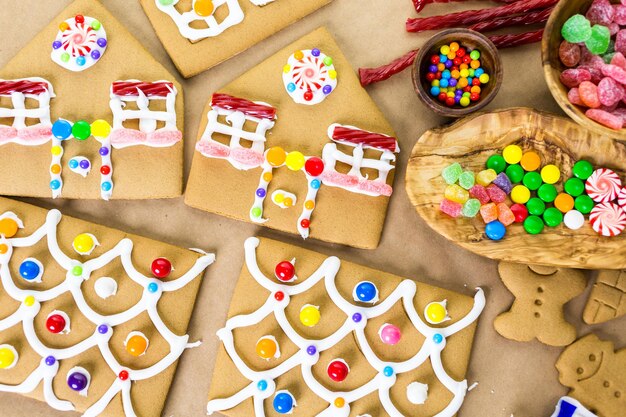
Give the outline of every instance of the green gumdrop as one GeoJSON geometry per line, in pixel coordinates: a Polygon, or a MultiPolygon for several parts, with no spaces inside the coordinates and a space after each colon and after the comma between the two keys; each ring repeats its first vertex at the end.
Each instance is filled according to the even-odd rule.
{"type": "Polygon", "coordinates": [[[594,25],[592,28],[592,32],[591,36],[585,43],[586,46],[591,53],[597,55],[606,53],[609,47],[610,37],[610,30],[606,26],[598,25],[594,25]]]}
{"type": "Polygon", "coordinates": [[[474,186],[475,182],[475,177],[473,172],[469,171],[464,171],[459,177],[459,185],[463,188],[467,190],[468,190],[474,186]]]}
{"type": "Polygon", "coordinates": [[[576,14],[569,18],[564,24],[562,28],[561,33],[564,39],[571,43],[578,43],[587,41],[592,36],[592,29],[589,20],[584,16],[580,14],[576,14]]]}
{"type": "Polygon", "coordinates": [[[602,55],[602,58],[606,64],[610,64],[612,60],[615,55],[615,53],[609,53],[602,55]]]}
{"type": "Polygon", "coordinates": [[[453,184],[457,182],[460,176],[463,172],[462,166],[458,163],[453,163],[447,167],[442,170],[442,176],[447,184],[453,184]]]}
{"type": "Polygon", "coordinates": [[[462,212],[463,216],[467,217],[472,218],[476,216],[480,210],[481,204],[479,200],[475,199],[470,199],[466,202],[465,202],[462,208],[462,212]]]}

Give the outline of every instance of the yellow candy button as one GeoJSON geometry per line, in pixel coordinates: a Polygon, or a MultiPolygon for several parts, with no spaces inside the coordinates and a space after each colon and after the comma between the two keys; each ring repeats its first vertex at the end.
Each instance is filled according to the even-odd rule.
{"type": "Polygon", "coordinates": [[[55,156],[59,156],[62,152],[62,148],[59,146],[53,146],[51,149],[51,154],[55,156]]]}
{"type": "Polygon", "coordinates": [[[443,322],[447,317],[447,312],[446,308],[443,303],[437,302],[433,302],[428,305],[426,309],[426,315],[430,322],[437,324],[443,322]]]}
{"type": "Polygon", "coordinates": [[[53,164],[50,168],[50,172],[53,174],[59,174],[61,171],[61,166],[57,164],[53,164]]]}
{"type": "Polygon", "coordinates": [[[35,300],[34,296],[30,295],[24,299],[24,304],[29,307],[33,306],[35,304],[35,300]]]}
{"type": "Polygon", "coordinates": [[[276,167],[283,165],[285,162],[287,155],[283,148],[279,147],[272,147],[267,151],[266,156],[267,161],[271,166],[276,167]]]}
{"type": "Polygon", "coordinates": [[[284,202],[285,197],[284,196],[282,193],[277,193],[274,197],[274,201],[279,204],[283,202],[284,202]]]}
{"type": "Polygon", "coordinates": [[[504,148],[502,155],[505,160],[508,164],[516,164],[520,162],[522,158],[523,153],[522,148],[516,145],[509,145],[504,148]]]}
{"type": "Polygon", "coordinates": [[[345,404],[345,399],[341,397],[339,397],[335,399],[334,404],[336,408],[343,408],[345,404]]]}
{"type": "Polygon", "coordinates": [[[285,163],[289,169],[293,171],[297,171],[301,170],[304,166],[305,162],[305,158],[302,153],[297,151],[293,151],[288,153],[286,157],[285,163]]]}
{"type": "Polygon", "coordinates": [[[285,73],[289,73],[291,69],[290,65],[289,64],[285,64],[283,68],[283,72],[285,73]]]}
{"type": "Polygon", "coordinates": [[[73,247],[76,252],[82,255],[91,253],[96,245],[97,243],[94,236],[87,233],[83,233],[76,236],[73,242],[73,247]]]}
{"type": "Polygon", "coordinates": [[[522,185],[517,185],[512,189],[511,194],[511,199],[516,203],[521,204],[525,204],[529,200],[531,195],[530,190],[526,187],[522,185]]]}
{"type": "Polygon", "coordinates": [[[316,206],[315,205],[314,201],[310,200],[307,200],[304,205],[307,210],[314,210],[312,209],[316,206]]]}
{"type": "Polygon", "coordinates": [[[544,182],[548,184],[555,184],[559,180],[561,175],[558,167],[554,165],[550,164],[543,167],[541,171],[541,177],[544,182]]]}
{"type": "Polygon", "coordinates": [[[99,119],[94,121],[91,125],[91,134],[95,137],[97,137],[104,138],[109,136],[111,130],[111,126],[104,120],[99,119]]]}
{"type": "Polygon", "coordinates": [[[0,345],[0,369],[7,369],[12,368],[15,364],[17,360],[17,353],[13,347],[9,345],[0,345]]]}
{"type": "Polygon", "coordinates": [[[214,10],[215,9],[212,1],[210,0],[196,0],[196,1],[193,6],[194,12],[198,15],[202,17],[206,17],[211,16],[214,10]]]}
{"type": "Polygon", "coordinates": [[[311,305],[305,305],[300,312],[300,320],[303,325],[309,327],[313,327],[319,323],[321,316],[320,312],[318,307],[311,305]]]}
{"type": "Polygon", "coordinates": [[[6,244],[2,243],[1,245],[0,243],[0,254],[4,254],[8,252],[8,246],[6,244]]]}
{"type": "Polygon", "coordinates": [[[0,219],[0,235],[5,236],[3,237],[9,238],[14,237],[17,232],[19,227],[17,223],[14,219],[9,218],[0,219]]]}

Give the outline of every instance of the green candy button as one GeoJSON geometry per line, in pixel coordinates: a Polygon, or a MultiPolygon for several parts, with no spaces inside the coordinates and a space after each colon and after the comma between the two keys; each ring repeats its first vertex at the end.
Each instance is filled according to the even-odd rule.
{"type": "Polygon", "coordinates": [[[78,120],[80,121],[75,122],[72,128],[72,134],[76,139],[81,140],[85,140],[91,136],[91,128],[89,123],[83,120],[78,120]]]}
{"type": "Polygon", "coordinates": [[[527,172],[524,176],[523,181],[522,181],[525,187],[526,186],[529,190],[534,191],[539,189],[543,182],[541,176],[538,172],[527,172]]]}
{"type": "Polygon", "coordinates": [[[546,224],[550,227],[555,227],[559,225],[563,220],[563,213],[554,207],[549,207],[551,208],[546,209],[543,215],[543,218],[546,224]]]}
{"type": "Polygon", "coordinates": [[[505,172],[511,182],[512,183],[516,184],[521,182],[524,176],[524,169],[518,164],[514,164],[507,167],[505,172]]]}
{"type": "Polygon", "coordinates": [[[549,203],[553,202],[556,198],[558,194],[557,190],[555,186],[551,184],[544,184],[539,187],[537,193],[540,199],[547,203],[549,203]]]}
{"type": "Polygon", "coordinates": [[[595,205],[594,201],[587,195],[581,195],[575,198],[575,209],[582,213],[582,214],[586,214],[590,213],[595,205]]]}
{"type": "Polygon", "coordinates": [[[585,190],[585,184],[581,179],[577,178],[571,178],[566,181],[564,186],[565,192],[573,197],[577,197],[581,195],[585,190]]]}
{"type": "Polygon", "coordinates": [[[594,171],[593,166],[591,163],[585,160],[580,160],[575,163],[572,170],[575,177],[580,179],[584,181],[588,179],[594,171]]]}
{"type": "Polygon", "coordinates": [[[498,174],[505,171],[507,164],[504,158],[500,155],[493,155],[488,158],[486,165],[487,169],[492,169],[498,174]]]}
{"type": "Polygon", "coordinates": [[[544,227],[544,222],[539,216],[531,215],[524,220],[524,228],[527,233],[535,235],[541,233],[544,227]]]}
{"type": "Polygon", "coordinates": [[[543,214],[546,208],[544,201],[539,198],[535,197],[529,200],[526,204],[528,211],[531,215],[539,216],[543,214]]]}

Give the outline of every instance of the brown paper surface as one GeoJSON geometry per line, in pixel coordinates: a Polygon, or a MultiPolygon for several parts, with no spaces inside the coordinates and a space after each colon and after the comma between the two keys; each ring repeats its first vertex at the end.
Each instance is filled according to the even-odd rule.
{"type": "MultiPolygon", "coordinates": [[[[184,205],[182,198],[170,200],[114,201],[28,200],[48,208],[59,207],[65,213],[184,247],[200,247],[217,253],[217,259],[201,288],[189,331],[193,338],[203,338],[203,346],[184,352],[162,416],[187,417],[204,416],[211,378],[219,345],[215,332],[224,325],[231,299],[243,262],[243,243],[246,238],[259,234],[404,277],[417,278],[433,285],[470,295],[476,285],[486,290],[487,305],[477,328],[467,377],[469,383],[480,382],[466,397],[459,417],[534,417],[551,415],[558,398],[570,390],[558,383],[558,372],[554,366],[562,348],[550,347],[537,342],[521,343],[507,340],[497,334],[492,324],[497,315],[509,309],[514,298],[499,280],[496,262],[477,256],[454,245],[436,233],[415,213],[404,190],[404,174],[410,149],[423,132],[448,121],[431,113],[419,100],[412,88],[410,73],[406,72],[367,90],[396,131],[401,147],[395,183],[396,191],[390,203],[381,243],[376,250],[362,250],[329,244],[312,239],[303,244],[299,237],[197,210],[184,205]]],[[[360,0],[356,1],[337,1],[213,69],[184,82],[186,105],[185,173],[188,173],[194,151],[194,140],[204,108],[212,93],[287,45],[323,25],[328,28],[350,62],[352,69],[386,63],[423,44],[434,32],[411,34],[404,32],[405,18],[416,15],[410,0],[360,0]]],[[[505,77],[501,90],[487,110],[516,106],[527,106],[564,115],[547,89],[543,78],[539,44],[501,50],[505,77]]],[[[0,65],[5,64],[71,1],[2,0],[0,65]]],[[[176,71],[156,36],[139,3],[127,0],[106,0],[106,6],[170,72],[176,71]]],[[[596,274],[587,272],[591,278],[586,291],[565,306],[565,319],[575,325],[579,337],[592,331],[604,339],[614,340],[616,350],[626,346],[626,315],[593,327],[583,323],[582,314],[596,274]]],[[[52,410],[44,403],[16,395],[0,393],[0,415],[13,417],[78,416],[52,410]]],[[[497,5],[483,0],[431,5],[421,13],[425,16],[497,5]]]]}
{"type": "MultiPolygon", "coordinates": [[[[413,326],[399,300],[387,313],[368,321],[365,331],[366,338],[376,355],[383,361],[401,362],[411,358],[420,350],[425,337],[413,326]],[[394,346],[385,345],[378,336],[378,331],[386,322],[396,325],[403,332],[400,342],[394,346]]],[[[364,385],[377,375],[361,351],[353,333],[328,350],[321,353],[319,362],[313,368],[313,375],[320,383],[333,392],[351,391],[364,385]],[[325,369],[331,361],[338,358],[346,360],[351,372],[343,383],[332,382],[325,369]]],[[[297,347],[278,326],[275,316],[271,314],[259,324],[234,331],[235,348],[243,361],[257,371],[273,369],[299,351],[297,347]],[[266,361],[258,357],[255,351],[256,341],[267,335],[275,336],[282,354],[279,359],[266,361]]],[[[324,339],[338,330],[348,317],[329,298],[323,280],[308,291],[291,297],[286,316],[296,332],[306,339],[317,340],[324,339]],[[300,310],[307,304],[319,306],[321,315],[320,323],[311,328],[304,327],[299,320],[300,310]]],[[[444,409],[452,399],[451,393],[438,381],[428,360],[415,370],[400,375],[391,390],[392,403],[405,415],[417,416],[432,416],[444,409]],[[412,405],[406,398],[406,386],[415,381],[428,384],[428,400],[421,406],[412,405]]],[[[294,284],[302,284],[323,263],[327,256],[272,240],[262,239],[256,251],[257,263],[262,273],[272,280],[274,268],[281,261],[296,258],[296,274],[299,278],[294,284]]],[[[377,286],[381,303],[394,291],[403,279],[397,276],[343,261],[334,281],[342,297],[353,304],[353,289],[361,281],[371,281],[377,286]]],[[[438,327],[445,327],[461,319],[471,310],[473,301],[469,297],[418,282],[416,295],[413,301],[419,315],[424,320],[423,312],[429,302],[447,300],[447,307],[451,320],[438,327]]],[[[275,379],[277,391],[288,389],[296,397],[297,405],[293,416],[312,416],[322,411],[330,405],[309,390],[302,377],[299,366],[275,379]]],[[[476,323],[447,338],[442,357],[443,366],[453,379],[463,381],[469,358],[476,323]]],[[[228,317],[252,313],[262,306],[272,294],[257,283],[244,264],[231,304],[228,317]]],[[[240,374],[224,348],[219,348],[209,399],[229,397],[245,387],[251,382],[240,374]]],[[[351,404],[351,415],[369,414],[379,416],[386,415],[375,392],[351,404]]],[[[234,417],[250,416],[254,414],[252,399],[248,399],[231,410],[223,411],[226,415],[234,417]]],[[[266,416],[277,416],[271,405],[271,398],[265,402],[266,416]]]]}
{"type": "MultiPolygon", "coordinates": [[[[57,230],[57,239],[61,251],[71,258],[83,262],[97,257],[110,250],[124,237],[133,240],[132,261],[139,272],[151,277],[150,267],[152,260],[162,256],[170,260],[175,269],[164,281],[174,280],[182,275],[193,266],[200,254],[177,247],[69,217],[63,216],[57,230]],[[72,241],[79,233],[92,233],[101,243],[89,256],[79,256],[72,248],[72,241]]],[[[78,411],[83,411],[98,400],[109,388],[117,377],[103,359],[99,349],[96,345],[80,355],[60,361],[59,371],[53,382],[53,389],[59,399],[71,401],[78,411]],[[66,382],[67,371],[76,366],[82,366],[92,375],[87,397],[81,396],[69,388],[66,382]]],[[[134,369],[144,369],[156,363],[170,352],[169,343],[160,334],[145,311],[133,319],[115,327],[108,347],[121,365],[134,369]],[[135,357],[127,353],[124,343],[128,334],[133,331],[140,331],[149,339],[149,345],[145,355],[135,357]]],[[[70,293],[66,292],[59,297],[41,303],[41,309],[34,321],[35,330],[39,339],[45,346],[60,349],[75,345],[93,334],[97,326],[81,313],[70,293]],[[70,334],[54,334],[45,329],[46,318],[54,310],[64,311],[70,319],[70,334]]],[[[87,304],[100,314],[109,315],[120,313],[134,306],[142,298],[143,288],[129,279],[118,257],[104,267],[94,271],[81,287],[87,304]],[[118,283],[117,294],[105,299],[100,298],[94,291],[95,282],[102,277],[111,277],[118,283]]],[[[42,291],[52,288],[64,281],[66,272],[52,257],[45,238],[30,247],[14,248],[9,267],[14,283],[20,288],[42,291]],[[21,261],[32,256],[44,265],[42,283],[26,282],[18,273],[21,261]]],[[[164,293],[158,302],[158,312],[169,329],[177,335],[185,335],[201,281],[200,275],[180,290],[164,293]]],[[[150,379],[133,382],[131,393],[134,409],[138,416],[160,416],[176,367],[175,363],[150,379]]],[[[24,335],[21,324],[0,332],[0,343],[14,346],[20,356],[15,368],[1,370],[0,384],[16,385],[20,383],[39,366],[41,358],[30,346],[24,335]]],[[[0,213],[12,210],[24,223],[24,228],[18,231],[16,238],[29,236],[45,222],[47,210],[12,200],[0,198],[0,213]]],[[[0,317],[5,318],[16,311],[21,304],[2,291],[0,295],[0,317]]],[[[118,416],[123,414],[121,395],[117,394],[102,415],[107,416],[118,416]]],[[[27,395],[44,401],[40,383],[39,388],[27,395]]]]}
{"type": "MultiPolygon", "coordinates": [[[[321,27],[283,49],[229,84],[215,91],[254,101],[268,102],[278,110],[275,127],[268,132],[265,148],[280,146],[288,152],[297,150],[308,156],[321,156],[324,145],[330,142],[327,132],[329,126],[334,123],[355,126],[364,130],[395,136],[394,132],[367,93],[360,85],[347,60],[327,30],[321,27]],[[309,106],[295,103],[286,92],[282,78],[282,68],[292,53],[300,49],[311,49],[316,47],[332,58],[338,74],[337,88],[320,104],[309,106]]],[[[323,185],[319,190],[314,211],[311,218],[310,238],[364,248],[376,248],[380,237],[389,198],[383,196],[373,197],[347,191],[340,188],[323,185]]],[[[196,151],[185,195],[185,202],[191,206],[249,222],[249,216],[263,168],[241,171],[231,166],[229,162],[207,157],[196,151]]],[[[304,173],[290,171],[286,166],[274,170],[264,207],[263,217],[269,220],[263,226],[298,234],[297,225],[307,193],[307,181],[304,173]],[[279,188],[293,193],[297,196],[297,203],[289,209],[282,209],[271,201],[271,193],[279,188]]],[[[198,134],[199,141],[207,124],[207,114],[211,107],[207,104],[202,113],[202,120],[198,134]]],[[[350,153],[352,148],[339,145],[340,150],[350,153]]],[[[393,169],[386,182],[393,184],[393,169]]],[[[379,157],[380,152],[367,150],[374,157],[379,157]]]]}
{"type": "MultiPolygon", "coordinates": [[[[48,25],[40,32],[31,34],[32,40],[14,55],[0,71],[0,79],[15,79],[29,77],[42,77],[52,84],[56,96],[50,100],[51,122],[61,118],[71,121],[85,120],[90,123],[97,119],[103,119],[112,124],[112,113],[109,105],[111,84],[115,81],[133,79],[144,81],[168,80],[173,82],[178,92],[176,101],[177,129],[184,131],[183,89],[173,76],[149,54],[137,39],[97,0],[77,0],[57,16],[52,12],[47,15],[48,25]],[[59,23],[80,13],[100,20],[107,34],[108,45],[99,62],[82,72],[69,71],[52,61],[50,57],[52,43],[56,37],[59,23]]],[[[182,194],[182,158],[183,146],[180,142],[171,147],[159,148],[139,145],[121,149],[112,149],[113,182],[114,186],[112,199],[170,198],[182,194]]],[[[37,146],[26,146],[11,144],[0,146],[0,193],[6,195],[51,197],[49,168],[51,142],[37,146]]],[[[63,142],[64,152],[61,165],[63,181],[62,198],[89,198],[100,199],[100,144],[93,136],[84,141],[70,139],[63,142]],[[67,161],[78,155],[88,158],[93,167],[86,178],[70,171],[67,161]]]]}
{"type": "MultiPolygon", "coordinates": [[[[311,13],[333,0],[277,0],[262,7],[254,5],[248,0],[238,0],[244,15],[244,20],[240,23],[227,29],[219,35],[192,42],[181,35],[179,29],[170,16],[158,9],[154,0],[140,0],[141,3],[161,42],[179,71],[185,78],[189,78],[226,60],[242,52],[268,37],[311,13]]],[[[180,11],[187,11],[192,10],[192,0],[181,0],[175,7],[180,11]]],[[[225,10],[216,10],[216,14],[226,16],[225,10]]]]}

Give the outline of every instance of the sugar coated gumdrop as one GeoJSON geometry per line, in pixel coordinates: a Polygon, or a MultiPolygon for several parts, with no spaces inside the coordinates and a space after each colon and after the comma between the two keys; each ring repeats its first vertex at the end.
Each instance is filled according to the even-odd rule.
{"type": "Polygon", "coordinates": [[[585,40],[585,45],[591,53],[598,54],[604,54],[608,49],[611,36],[610,31],[608,27],[597,24],[592,27],[592,31],[591,36],[586,42],[585,40]]]}
{"type": "Polygon", "coordinates": [[[390,345],[395,345],[400,342],[401,336],[401,331],[397,326],[387,323],[380,327],[379,336],[383,343],[390,345]]]}
{"type": "Polygon", "coordinates": [[[90,255],[95,248],[99,243],[95,236],[89,233],[81,233],[75,237],[72,244],[73,248],[78,254],[83,255],[90,255]]]}
{"type": "Polygon", "coordinates": [[[511,191],[513,186],[511,181],[505,172],[503,172],[499,174],[498,175],[492,184],[496,186],[500,189],[506,194],[509,194],[511,191]]]}
{"type": "Polygon", "coordinates": [[[591,24],[587,18],[579,13],[569,18],[564,24],[561,31],[563,38],[569,42],[574,43],[586,42],[591,36],[592,32],[591,24]]]}
{"type": "Polygon", "coordinates": [[[450,320],[447,310],[447,300],[444,300],[440,302],[431,302],[427,304],[424,310],[424,314],[426,321],[432,324],[438,324],[448,320],[450,320]]]}
{"type": "Polygon", "coordinates": [[[591,73],[588,69],[582,68],[577,68],[575,69],[567,69],[560,74],[560,79],[561,83],[567,87],[572,88],[578,87],[582,82],[586,81],[590,81],[592,77],[591,73]]]}
{"type": "Polygon", "coordinates": [[[296,404],[295,400],[293,396],[290,392],[285,390],[286,391],[278,391],[275,396],[273,402],[273,407],[276,412],[280,414],[291,414],[296,404]]]}
{"type": "Polygon", "coordinates": [[[2,344],[0,347],[0,369],[9,369],[13,368],[16,364],[18,359],[18,354],[14,347],[10,345],[6,344],[2,344]]]}
{"type": "Polygon", "coordinates": [[[446,214],[451,217],[455,218],[460,216],[462,212],[463,205],[459,203],[451,201],[447,199],[443,199],[440,204],[440,211],[446,214]]]}
{"type": "Polygon", "coordinates": [[[265,360],[269,360],[273,358],[280,358],[280,352],[278,344],[274,336],[264,336],[257,341],[255,349],[258,356],[265,360]]]}
{"type": "Polygon", "coordinates": [[[444,193],[445,198],[451,201],[461,204],[465,203],[469,199],[469,195],[468,191],[464,189],[460,186],[456,184],[452,184],[447,186],[444,193]]]}
{"type": "Polygon", "coordinates": [[[378,300],[378,290],[375,284],[371,282],[367,281],[363,281],[358,283],[355,287],[353,292],[353,296],[354,300],[358,302],[371,303],[376,303],[378,300]]]}
{"type": "Polygon", "coordinates": [[[506,232],[506,227],[500,221],[496,220],[487,224],[485,228],[485,233],[488,238],[495,241],[500,240],[505,236],[506,232]]]}
{"type": "Polygon", "coordinates": [[[498,216],[497,205],[494,203],[489,203],[482,206],[481,205],[480,212],[481,216],[483,220],[486,224],[491,222],[495,220],[497,220],[498,216]]]}
{"type": "Polygon", "coordinates": [[[453,163],[442,170],[442,176],[447,184],[453,184],[457,182],[460,176],[463,172],[462,166],[458,163],[453,163]]]}
{"type": "Polygon", "coordinates": [[[158,278],[166,278],[170,274],[173,269],[171,263],[168,259],[160,257],[153,260],[151,266],[151,270],[154,276],[158,278]]]}
{"type": "Polygon", "coordinates": [[[604,77],[598,85],[598,97],[603,106],[612,106],[621,101],[624,97],[624,91],[623,87],[610,77],[604,77]]]}
{"type": "MultiPolygon", "coordinates": [[[[559,57],[562,63],[567,67],[575,67],[580,61],[581,57],[581,53],[580,46],[576,44],[571,43],[565,40],[563,40],[559,48],[559,57]]],[[[516,162],[508,162],[511,163],[518,163],[516,162]]]]}
{"type": "Polygon", "coordinates": [[[585,16],[590,22],[591,24],[609,26],[613,22],[615,15],[615,11],[609,0],[594,0],[591,4],[586,13],[585,16]]]}
{"type": "Polygon", "coordinates": [[[491,169],[487,169],[478,173],[476,177],[476,183],[485,187],[489,185],[497,176],[497,172],[495,170],[491,169]]]}
{"type": "Polygon", "coordinates": [[[573,104],[580,106],[585,106],[584,102],[581,101],[579,90],[578,88],[571,88],[568,92],[568,101],[573,104]]]}
{"type": "Polygon", "coordinates": [[[497,205],[498,213],[498,219],[504,226],[508,226],[515,222],[515,215],[507,204],[503,202],[497,205]]]}
{"type": "Polygon", "coordinates": [[[579,93],[581,101],[588,107],[593,109],[597,108],[601,106],[600,100],[598,96],[597,86],[589,81],[582,81],[579,86],[579,93]]]}
{"type": "Polygon", "coordinates": [[[145,354],[149,343],[147,337],[143,333],[134,331],[129,334],[126,339],[125,343],[126,351],[131,355],[137,357],[145,354]]]}
{"type": "Polygon", "coordinates": [[[301,323],[305,326],[309,327],[313,327],[318,324],[321,318],[321,313],[320,315],[319,307],[307,304],[307,305],[303,306],[301,310],[299,315],[301,323]]]}
{"type": "Polygon", "coordinates": [[[473,172],[469,171],[464,171],[459,177],[458,181],[460,186],[465,189],[468,190],[472,188],[474,186],[475,182],[475,177],[473,172]]]}
{"type": "Polygon", "coordinates": [[[327,374],[333,381],[338,382],[343,382],[347,377],[350,371],[349,367],[345,361],[341,359],[336,359],[331,361],[327,368],[327,374]]]}
{"type": "Polygon", "coordinates": [[[46,320],[46,327],[48,331],[54,334],[65,333],[69,333],[69,318],[66,313],[56,310],[49,314],[46,320]]]}
{"type": "Polygon", "coordinates": [[[586,111],[585,115],[592,120],[598,123],[615,130],[619,130],[623,128],[623,123],[622,118],[614,115],[610,113],[603,110],[591,108],[586,111]]]}
{"type": "Polygon", "coordinates": [[[495,203],[501,203],[505,201],[507,197],[507,194],[499,187],[494,183],[492,183],[486,188],[491,201],[495,203]]]}
{"type": "Polygon", "coordinates": [[[472,187],[469,192],[470,196],[471,197],[476,199],[480,201],[481,204],[485,204],[489,202],[490,200],[489,194],[484,186],[477,184],[472,187]]]}
{"type": "Polygon", "coordinates": [[[294,280],[295,274],[295,268],[292,262],[286,261],[281,261],[276,265],[275,270],[275,275],[280,281],[285,282],[290,282],[294,280]]]}
{"type": "Polygon", "coordinates": [[[472,198],[471,198],[463,205],[461,213],[464,217],[472,218],[476,216],[479,212],[480,211],[481,203],[478,199],[472,198]]]}

